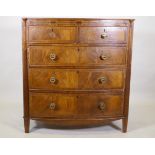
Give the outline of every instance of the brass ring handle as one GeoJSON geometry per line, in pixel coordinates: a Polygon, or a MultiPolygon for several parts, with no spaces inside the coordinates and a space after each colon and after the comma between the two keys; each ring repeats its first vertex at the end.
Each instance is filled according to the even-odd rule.
{"type": "Polygon", "coordinates": [[[106,77],[102,77],[98,79],[98,82],[101,84],[105,83],[107,80],[107,78],[106,77]]]}
{"type": "Polygon", "coordinates": [[[50,56],[50,58],[53,62],[56,58],[56,54],[55,53],[51,53],[50,56]]]}
{"type": "Polygon", "coordinates": [[[51,103],[49,107],[51,110],[54,110],[56,105],[54,104],[56,103],[51,103]]]}
{"type": "Polygon", "coordinates": [[[102,54],[100,57],[101,60],[106,60],[108,57],[107,56],[102,54]]]}
{"type": "Polygon", "coordinates": [[[101,38],[104,39],[109,36],[106,34],[108,33],[103,32],[105,33],[101,34],[101,38]]]}
{"type": "Polygon", "coordinates": [[[54,83],[55,85],[56,79],[55,77],[51,77],[50,80],[50,81],[53,85],[54,83]]]}
{"type": "Polygon", "coordinates": [[[100,102],[99,105],[99,109],[102,111],[106,110],[105,109],[105,103],[104,102],[100,102]]]}

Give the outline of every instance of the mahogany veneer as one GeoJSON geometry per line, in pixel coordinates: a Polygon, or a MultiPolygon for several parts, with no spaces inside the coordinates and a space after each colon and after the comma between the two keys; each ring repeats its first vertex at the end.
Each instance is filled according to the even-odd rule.
{"type": "Polygon", "coordinates": [[[75,127],[84,127],[88,126],[99,125],[116,120],[122,119],[122,131],[126,133],[127,129],[129,102],[130,80],[133,30],[133,19],[80,19],[46,18],[23,18],[23,67],[24,113],[24,117],[25,133],[29,132],[30,119],[48,122],[56,126],[75,127]]]}

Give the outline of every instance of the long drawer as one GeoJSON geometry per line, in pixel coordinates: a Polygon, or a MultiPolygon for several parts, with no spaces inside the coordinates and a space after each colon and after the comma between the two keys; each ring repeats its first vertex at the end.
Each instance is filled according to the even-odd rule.
{"type": "Polygon", "coordinates": [[[125,71],[122,69],[54,69],[34,68],[30,68],[29,71],[29,88],[32,89],[46,89],[53,90],[58,89],[56,90],[63,89],[112,89],[123,89],[124,87],[125,71]]]}
{"type": "Polygon", "coordinates": [[[111,65],[125,65],[126,63],[126,56],[127,50],[126,52],[126,47],[79,47],[73,46],[69,47],[65,46],[32,46],[28,48],[29,60],[29,65],[35,65],[35,66],[39,65],[46,66],[46,65],[51,66],[92,66],[111,65]]]}
{"type": "Polygon", "coordinates": [[[109,117],[118,116],[123,114],[123,95],[114,95],[108,94],[110,95],[100,94],[61,94],[41,93],[30,93],[30,106],[30,116],[33,117],[64,117],[62,118],[69,117],[79,116],[82,117],[87,116],[92,117],[96,116],[103,117],[109,117]]]}

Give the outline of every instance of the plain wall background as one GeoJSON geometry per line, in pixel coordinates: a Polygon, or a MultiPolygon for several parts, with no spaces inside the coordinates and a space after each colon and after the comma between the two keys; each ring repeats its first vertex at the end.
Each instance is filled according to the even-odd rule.
{"type": "MultiPolygon", "coordinates": [[[[155,17],[130,17],[135,19],[134,33],[133,46],[132,66],[131,83],[131,87],[130,104],[150,103],[155,101],[155,17]]],[[[23,104],[22,81],[22,46],[21,21],[21,17],[0,17],[0,104],[6,103],[13,104],[23,104]]],[[[107,18],[112,18],[111,16],[107,18]]]]}
{"type": "Polygon", "coordinates": [[[21,37],[22,39],[21,28],[21,18],[19,17],[0,17],[0,65],[0,103],[10,103],[8,104],[17,103],[22,103],[22,55],[22,44],[21,37]]]}

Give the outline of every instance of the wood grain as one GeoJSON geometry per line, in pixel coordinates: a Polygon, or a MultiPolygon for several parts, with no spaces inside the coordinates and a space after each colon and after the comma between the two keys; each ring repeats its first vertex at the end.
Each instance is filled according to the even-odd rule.
{"type": "Polygon", "coordinates": [[[123,89],[124,87],[124,81],[125,75],[123,70],[105,70],[101,69],[96,70],[86,69],[77,70],[67,69],[42,69],[34,68],[36,69],[31,68],[30,70],[29,68],[29,85],[30,89],[47,89],[51,90],[58,89],[81,89],[79,90],[88,89],[123,89]],[[57,80],[56,81],[54,84],[50,82],[50,78],[53,77],[57,80]],[[104,77],[105,78],[105,82],[100,82],[100,79],[104,77]]]}
{"type": "Polygon", "coordinates": [[[112,42],[117,43],[126,43],[127,41],[127,27],[84,27],[80,28],[80,42],[85,43],[108,43],[112,42]],[[104,33],[108,34],[106,35],[108,36],[103,39],[102,37],[101,39],[101,35],[104,33]]]}
{"type": "Polygon", "coordinates": [[[94,66],[113,65],[125,65],[126,63],[126,56],[127,52],[125,47],[77,47],[73,46],[71,47],[49,46],[32,46],[28,48],[29,60],[29,65],[31,66],[35,65],[36,66],[62,66],[94,66]],[[50,57],[51,54],[54,54],[56,58],[53,61],[50,57]],[[104,59],[102,58],[103,56],[104,58],[104,59]]]}
{"type": "Polygon", "coordinates": [[[79,56],[78,47],[69,47],[51,46],[32,46],[31,48],[30,46],[28,50],[29,54],[29,65],[41,65],[48,66],[46,65],[55,66],[62,66],[67,65],[71,66],[73,65],[77,65],[79,61],[79,56]],[[53,61],[50,57],[51,54],[55,54],[55,58],[53,61]]]}
{"type": "Polygon", "coordinates": [[[28,29],[28,38],[29,42],[38,43],[36,42],[49,43],[63,43],[61,42],[67,43],[71,43],[76,41],[76,35],[77,31],[76,27],[59,27],[43,26],[29,26],[28,29]]]}
{"type": "Polygon", "coordinates": [[[119,116],[123,114],[123,95],[113,95],[93,94],[66,94],[62,94],[38,93],[31,93],[30,96],[30,113],[31,117],[55,117],[59,118],[78,117],[90,117],[88,118],[97,117],[105,117],[109,116],[113,117],[115,116],[119,116]],[[105,106],[105,108],[102,112],[99,106],[100,102],[104,102],[105,106]],[[50,109],[50,105],[51,103],[55,103],[55,108],[54,110],[50,109]]]}

